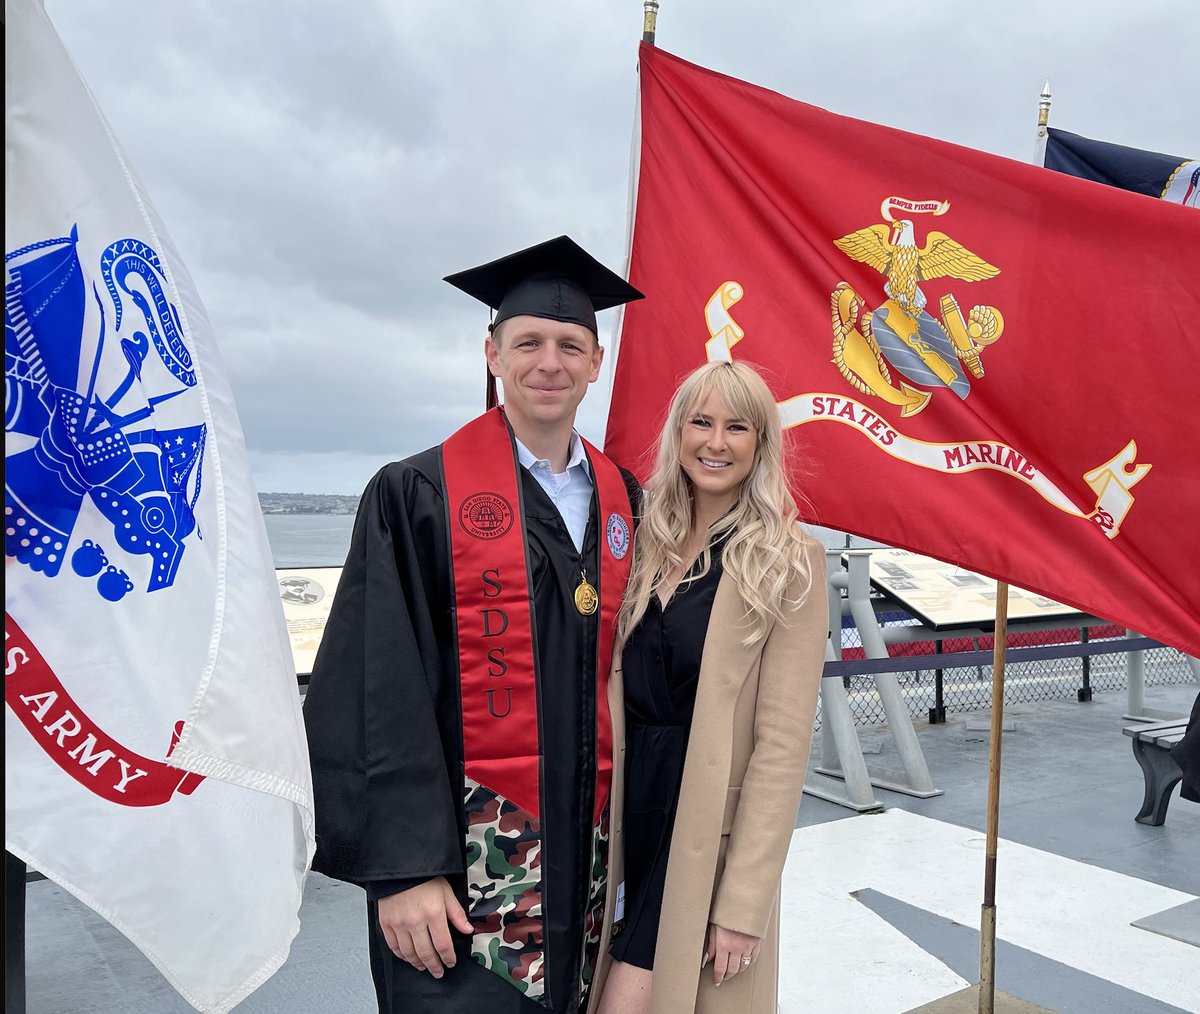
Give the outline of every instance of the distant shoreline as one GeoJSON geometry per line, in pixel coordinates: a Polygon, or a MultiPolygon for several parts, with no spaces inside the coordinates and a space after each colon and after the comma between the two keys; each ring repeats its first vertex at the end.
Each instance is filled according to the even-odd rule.
{"type": "Polygon", "coordinates": [[[259,493],[260,507],[264,515],[356,515],[359,500],[358,496],[350,496],[327,494],[276,493],[259,493]]]}

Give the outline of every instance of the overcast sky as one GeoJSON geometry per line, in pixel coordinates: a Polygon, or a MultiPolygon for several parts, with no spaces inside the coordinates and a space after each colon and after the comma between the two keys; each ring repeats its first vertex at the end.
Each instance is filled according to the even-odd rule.
{"type": "MultiPolygon", "coordinates": [[[[642,15],[641,0],[395,2],[46,0],[47,10],[154,200],[207,305],[235,392],[260,491],[357,493],[380,465],[438,442],[483,408],[485,309],[441,281],[441,276],[566,232],[620,272],[625,258],[628,181],[642,15]]],[[[1193,158],[1200,156],[1200,7],[1191,0],[967,3],[951,0],[924,3],[662,0],[657,42],[675,55],[833,111],[1027,161],[1032,156],[1038,95],[1048,77],[1054,93],[1051,124],[1091,137],[1193,158]]],[[[579,429],[598,444],[603,439],[611,362],[580,410],[579,429]]],[[[601,341],[609,344],[613,321],[601,314],[601,341]]]]}

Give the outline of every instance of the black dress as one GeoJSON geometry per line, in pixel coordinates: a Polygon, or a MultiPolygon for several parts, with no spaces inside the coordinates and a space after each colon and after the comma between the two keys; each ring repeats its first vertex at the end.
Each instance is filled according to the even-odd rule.
{"type": "Polygon", "coordinates": [[[617,961],[652,970],[672,833],[698,681],[703,646],[721,569],[722,539],[711,546],[711,569],[702,577],[680,583],[664,610],[653,595],[644,616],[628,637],[622,658],[626,721],[624,828],[625,858],[624,915],[610,953],[617,961]]]}

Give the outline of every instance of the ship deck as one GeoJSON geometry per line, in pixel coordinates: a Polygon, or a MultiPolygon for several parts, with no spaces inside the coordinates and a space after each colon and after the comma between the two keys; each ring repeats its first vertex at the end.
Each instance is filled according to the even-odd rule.
{"type": "MultiPolygon", "coordinates": [[[[1004,734],[998,856],[996,986],[1006,994],[1062,1014],[1200,1012],[1200,805],[1174,797],[1162,827],[1135,823],[1144,783],[1123,730],[1124,691],[1097,694],[1092,702],[1057,701],[1009,706],[1004,734]]],[[[922,799],[878,789],[884,812],[866,815],[805,795],[782,883],[781,1014],[901,1014],[955,993],[977,981],[987,785],[987,712],[952,715],[946,724],[917,726],[920,743],[940,796],[922,799]]],[[[191,1010],[143,955],[114,929],[52,882],[38,881],[27,886],[27,1010],[33,1014],[184,1014],[191,1010]]],[[[236,1010],[241,1014],[321,1014],[374,1010],[361,891],[314,874],[308,879],[299,932],[287,963],[236,1010]]],[[[1186,716],[1196,695],[1195,684],[1150,688],[1147,706],[1186,716]]],[[[892,746],[884,728],[859,730],[871,764],[887,765],[892,746]]]]}

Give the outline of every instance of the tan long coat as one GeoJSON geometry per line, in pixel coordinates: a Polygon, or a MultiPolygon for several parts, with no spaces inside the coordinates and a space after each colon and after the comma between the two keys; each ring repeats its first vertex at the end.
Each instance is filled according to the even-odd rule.
{"type": "MultiPolygon", "coordinates": [[[[650,1014],[777,1014],[779,881],[803,788],[828,628],[824,551],[814,543],[807,553],[813,581],[804,604],[753,646],[743,646],[745,607],[732,579],[726,574],[719,582],[704,644],[698,688],[669,857],[664,899],[656,947],[650,1014]],[[711,963],[700,972],[709,922],[763,939],[760,956],[750,969],[714,988],[711,963]]],[[[614,760],[613,829],[607,912],[614,912],[615,886],[623,881],[623,829],[624,710],[619,651],[610,682],[610,702],[618,747],[614,760]]],[[[595,1010],[610,966],[611,922],[604,931],[590,1009],[595,1010]]]]}

